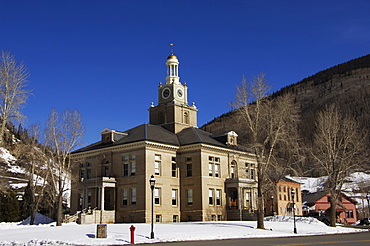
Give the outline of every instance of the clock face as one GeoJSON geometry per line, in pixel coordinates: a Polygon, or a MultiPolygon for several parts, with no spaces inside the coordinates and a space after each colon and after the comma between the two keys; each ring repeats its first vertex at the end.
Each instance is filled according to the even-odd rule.
{"type": "Polygon", "coordinates": [[[183,94],[183,93],[182,89],[178,89],[177,92],[178,97],[181,98],[182,98],[183,94]]]}
{"type": "Polygon", "coordinates": [[[163,99],[164,97],[165,99],[169,97],[170,95],[170,90],[167,88],[165,88],[162,92],[163,99]]]}

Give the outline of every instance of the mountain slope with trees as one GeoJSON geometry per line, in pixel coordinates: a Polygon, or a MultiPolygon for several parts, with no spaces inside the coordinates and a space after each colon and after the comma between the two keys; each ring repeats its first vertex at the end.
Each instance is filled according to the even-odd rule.
{"type": "MultiPolygon", "coordinates": [[[[300,109],[300,122],[299,126],[300,140],[306,145],[313,140],[313,134],[315,130],[315,124],[316,116],[326,105],[335,104],[339,110],[343,114],[352,116],[364,130],[370,129],[370,55],[361,57],[319,72],[296,83],[285,87],[278,91],[268,96],[268,98],[272,99],[289,94],[293,95],[294,101],[300,109]]],[[[234,110],[220,116],[205,124],[201,128],[215,134],[232,130],[236,131],[239,135],[239,142],[248,142],[247,136],[243,131],[238,121],[238,110],[234,110]]],[[[310,169],[310,163],[306,162],[302,168],[303,175],[312,175],[319,174],[310,169]]],[[[370,141],[368,137],[365,141],[366,149],[370,149],[370,141]]]]}

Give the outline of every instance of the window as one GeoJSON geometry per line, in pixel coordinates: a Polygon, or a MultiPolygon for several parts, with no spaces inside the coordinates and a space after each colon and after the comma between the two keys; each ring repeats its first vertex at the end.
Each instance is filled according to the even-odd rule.
{"type": "Polygon", "coordinates": [[[220,168],[220,164],[215,164],[215,177],[219,177],[220,176],[219,173],[220,168]]]}
{"type": "Polygon", "coordinates": [[[211,215],[211,221],[216,221],[216,215],[211,215]]]}
{"type": "Polygon", "coordinates": [[[187,205],[192,205],[193,203],[193,194],[192,189],[187,189],[186,192],[186,197],[187,205]]]}
{"type": "Polygon", "coordinates": [[[222,215],[217,215],[217,219],[218,221],[222,221],[222,215]]]}
{"type": "Polygon", "coordinates": [[[155,175],[160,175],[161,163],[161,155],[155,155],[155,175]]]}
{"type": "Polygon", "coordinates": [[[131,176],[135,176],[136,172],[136,156],[134,155],[130,155],[130,162],[131,176]]]}
{"type": "Polygon", "coordinates": [[[131,205],[136,205],[136,188],[132,188],[131,191],[131,205]]]}
{"type": "Polygon", "coordinates": [[[220,158],[218,157],[209,156],[209,175],[210,177],[214,176],[215,177],[219,177],[220,166],[219,161],[220,163],[220,158]]]}
{"type": "Polygon", "coordinates": [[[220,206],[221,204],[221,191],[222,190],[218,189],[216,191],[216,205],[220,206]]]}
{"type": "Polygon", "coordinates": [[[173,215],[173,221],[174,223],[179,222],[179,216],[177,215],[173,215]]]}
{"type": "Polygon", "coordinates": [[[171,167],[172,173],[172,177],[177,177],[177,170],[176,157],[172,157],[171,167]]]}
{"type": "Polygon", "coordinates": [[[253,180],[255,179],[255,174],[253,173],[255,173],[254,170],[255,169],[250,169],[250,179],[254,179],[253,180]]]}
{"type": "Polygon", "coordinates": [[[177,206],[177,193],[178,193],[177,189],[173,189],[172,192],[172,204],[173,206],[177,206]]]}
{"type": "Polygon", "coordinates": [[[156,221],[157,223],[161,223],[162,221],[162,216],[160,215],[156,215],[156,221]]]}
{"type": "Polygon", "coordinates": [[[92,196],[91,192],[88,193],[87,204],[89,206],[91,206],[92,196]]]}
{"type": "Polygon", "coordinates": [[[122,190],[122,205],[124,206],[128,205],[128,194],[127,190],[122,190]]]}
{"type": "Polygon", "coordinates": [[[160,198],[161,192],[160,188],[155,188],[154,191],[154,204],[159,205],[160,205],[160,198]]]}
{"type": "Polygon", "coordinates": [[[235,178],[235,166],[231,166],[230,170],[231,176],[230,174],[231,178],[235,178]]]}
{"type": "Polygon", "coordinates": [[[209,205],[214,205],[214,189],[209,189],[209,205]]]}
{"type": "Polygon", "coordinates": [[[78,210],[80,210],[80,212],[83,208],[83,195],[82,194],[78,194],[79,199],[79,203],[78,210]]]}
{"type": "Polygon", "coordinates": [[[136,155],[124,155],[126,156],[122,156],[123,169],[122,174],[123,177],[134,176],[136,175],[136,155]]]}
{"type": "Polygon", "coordinates": [[[186,157],[185,162],[186,160],[186,177],[191,177],[192,175],[192,158],[190,157],[186,157]]]}
{"type": "Polygon", "coordinates": [[[123,177],[127,177],[128,175],[128,163],[123,163],[123,177]]]}
{"type": "Polygon", "coordinates": [[[185,112],[184,115],[184,122],[185,124],[189,124],[189,112],[185,112]]]}
{"type": "Polygon", "coordinates": [[[89,168],[85,171],[87,171],[86,176],[87,179],[91,179],[91,168],[89,168]]]}
{"type": "Polygon", "coordinates": [[[109,170],[109,166],[104,166],[104,171],[105,177],[109,177],[110,175],[109,170]]]}
{"type": "Polygon", "coordinates": [[[250,195],[251,197],[250,192],[246,192],[245,195],[245,203],[246,207],[250,207],[250,195]]]}
{"type": "Polygon", "coordinates": [[[186,174],[187,177],[191,177],[192,175],[192,164],[186,164],[186,169],[187,167],[186,174]]]}
{"type": "Polygon", "coordinates": [[[346,218],[354,218],[354,215],[353,210],[347,210],[346,213],[346,218]]]}
{"type": "Polygon", "coordinates": [[[209,176],[212,177],[213,175],[213,164],[211,163],[209,163],[209,176]]]}
{"type": "Polygon", "coordinates": [[[85,169],[80,169],[80,179],[82,182],[85,177],[85,169]]]}

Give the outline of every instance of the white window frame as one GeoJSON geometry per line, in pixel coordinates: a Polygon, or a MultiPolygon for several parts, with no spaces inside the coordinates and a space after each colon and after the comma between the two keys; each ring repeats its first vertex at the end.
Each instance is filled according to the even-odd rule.
{"type": "Polygon", "coordinates": [[[122,206],[127,206],[128,204],[128,191],[127,189],[123,189],[122,192],[122,206]]]}
{"type": "Polygon", "coordinates": [[[161,205],[161,188],[154,188],[154,204],[157,205],[161,205]]]}
{"type": "Polygon", "coordinates": [[[131,188],[131,205],[136,205],[137,201],[137,193],[136,188],[131,188]]]}
{"type": "Polygon", "coordinates": [[[193,205],[193,190],[191,189],[187,189],[186,192],[186,201],[187,205],[193,205]]]}
{"type": "Polygon", "coordinates": [[[172,206],[178,206],[178,190],[176,189],[172,189],[172,190],[171,194],[172,198],[171,202],[172,206]]]}
{"type": "Polygon", "coordinates": [[[154,174],[157,175],[161,175],[161,155],[155,154],[154,170],[154,174]]]}
{"type": "Polygon", "coordinates": [[[214,194],[214,190],[215,189],[211,188],[209,190],[209,204],[210,206],[214,206],[215,204],[214,198],[215,198],[214,194]]]}
{"type": "Polygon", "coordinates": [[[216,194],[215,201],[216,199],[215,205],[220,206],[222,205],[222,193],[221,189],[216,189],[216,194]]]}

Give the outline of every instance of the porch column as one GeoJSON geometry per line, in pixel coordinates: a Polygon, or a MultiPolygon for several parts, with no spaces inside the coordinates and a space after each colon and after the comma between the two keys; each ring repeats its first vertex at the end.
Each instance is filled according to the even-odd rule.
{"type": "Polygon", "coordinates": [[[241,222],[242,220],[242,201],[243,197],[241,189],[241,187],[238,187],[237,191],[238,193],[238,202],[239,218],[241,222]]]}
{"type": "Polygon", "coordinates": [[[105,189],[102,185],[101,190],[101,211],[105,210],[104,209],[105,193],[104,191],[105,189]]]}

